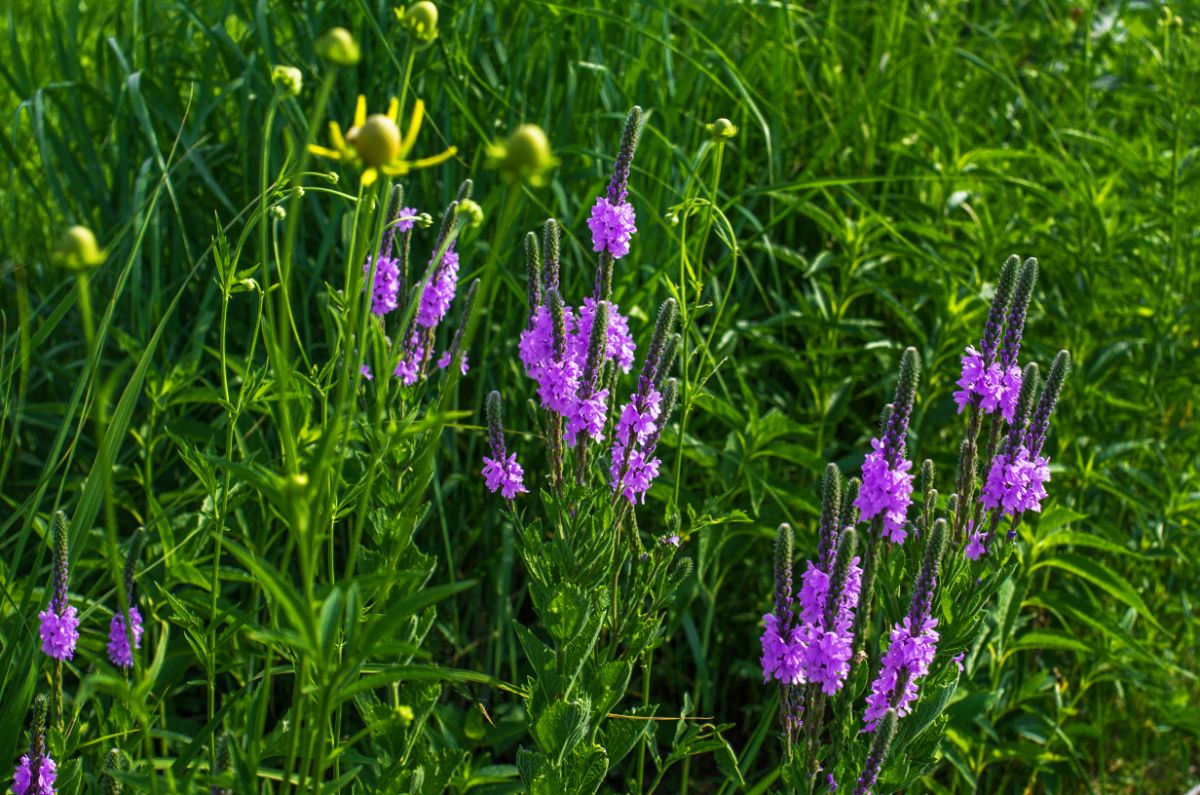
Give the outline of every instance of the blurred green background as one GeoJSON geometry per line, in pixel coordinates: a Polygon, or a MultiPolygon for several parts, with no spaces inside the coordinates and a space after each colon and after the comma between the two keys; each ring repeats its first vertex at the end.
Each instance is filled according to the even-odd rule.
{"type": "MultiPolygon", "coordinates": [[[[1015,643],[989,639],[959,692],[932,792],[1182,792],[1199,779],[1195,602],[1200,590],[1197,274],[1200,5],[1150,2],[645,2],[616,4],[587,2],[442,2],[439,40],[416,56],[412,82],[430,112],[420,145],[431,152],[456,143],[460,156],[407,182],[410,200],[435,215],[468,175],[489,218],[461,244],[464,275],[498,266],[500,289],[469,355],[476,366],[459,387],[458,404],[478,418],[487,390],[505,390],[513,428],[531,430],[513,339],[525,321],[521,235],[552,214],[569,230],[563,277],[572,296],[591,284],[585,213],[606,182],[625,110],[638,103],[648,115],[631,182],[640,233],[615,278],[615,296],[643,344],[657,303],[673,294],[688,306],[687,420],[666,435],[664,476],[639,515],[643,531],[662,531],[664,503],[677,494],[689,552],[699,565],[654,667],[654,698],[737,723],[732,739],[750,783],[764,782],[777,756],[771,688],[762,685],[757,659],[758,619],[769,603],[771,533],[781,520],[797,526],[804,553],[815,547],[816,481],[828,459],[856,471],[906,345],[916,346],[926,367],[912,428],[913,458],[933,457],[947,491],[963,426],[950,397],[962,348],[980,336],[991,281],[1009,253],[1038,257],[1041,268],[1022,357],[1046,366],[1060,347],[1077,363],[1049,437],[1054,482],[1040,532],[1067,524],[1104,542],[1077,549],[1107,573],[1032,566],[995,620],[1017,629],[1015,643]],[[544,127],[561,162],[545,189],[510,188],[485,168],[486,146],[525,121],[544,127]],[[687,213],[707,213],[706,199],[721,213],[712,235],[699,241],[687,213]],[[721,116],[740,129],[718,154],[704,126],[721,116]],[[497,243],[490,232],[518,190],[512,234],[497,243]],[[1133,610],[1130,590],[1151,613],[1133,610]]],[[[30,504],[85,354],[70,281],[46,256],[68,224],[90,225],[112,256],[91,278],[96,309],[103,312],[139,225],[151,214],[88,401],[108,412],[177,290],[181,290],[111,477],[114,517],[124,527],[155,517],[196,516],[200,491],[172,441],[212,438],[216,293],[209,247],[219,222],[239,234],[242,211],[256,201],[271,65],[286,62],[304,71],[306,91],[286,107],[287,136],[298,138],[321,71],[313,40],[333,24],[356,31],[363,62],[338,74],[330,115],[346,125],[359,92],[379,109],[401,84],[407,43],[386,3],[222,0],[66,3],[13,0],[0,18],[1,310],[0,580],[5,613],[32,560],[11,561],[30,512],[71,505],[97,451],[88,432],[69,440],[41,504],[30,504]],[[151,207],[147,197],[166,169],[170,192],[151,207]]],[[[439,560],[436,582],[477,576],[483,589],[442,608],[433,648],[460,668],[492,669],[478,641],[524,597],[501,589],[515,577],[500,513],[477,479],[483,439],[474,419],[444,436],[429,516],[417,542],[439,560]]],[[[322,280],[337,272],[341,229],[327,202],[305,200],[301,334],[321,362],[322,280]]],[[[691,771],[694,791],[704,791],[712,768],[691,771]]],[[[0,641],[12,644],[18,624],[9,614],[0,641]]],[[[276,165],[286,152],[282,135],[272,142],[276,165]]],[[[187,695],[172,704],[187,726],[187,695]]]]}

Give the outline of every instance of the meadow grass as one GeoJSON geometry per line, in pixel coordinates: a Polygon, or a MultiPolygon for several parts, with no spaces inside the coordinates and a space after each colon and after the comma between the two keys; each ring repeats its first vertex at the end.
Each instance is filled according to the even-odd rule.
{"type": "Polygon", "coordinates": [[[634,253],[618,266],[613,293],[643,349],[661,300],[678,300],[682,338],[679,408],[661,443],[665,471],[636,516],[647,538],[678,530],[695,568],[665,614],[662,646],[634,673],[623,709],[651,702],[724,724],[730,753],[686,758],[656,781],[652,756],[670,754],[676,723],[665,724],[607,778],[612,791],[767,792],[779,787],[775,690],[762,684],[756,639],[770,600],[773,529],[786,520],[811,555],[826,461],[856,472],[905,346],[916,347],[926,374],[914,411],[910,447],[952,474],[959,430],[951,397],[962,347],[977,338],[999,265],[1013,251],[1042,264],[1024,350],[1042,364],[1066,347],[1076,363],[1048,442],[1054,482],[1042,516],[1025,524],[1020,571],[1000,592],[951,703],[936,766],[916,786],[928,792],[1181,792],[1197,782],[1197,465],[1197,167],[1196,8],[1153,4],[825,2],[443,3],[438,40],[416,50],[384,2],[51,2],[14,1],[3,15],[0,104],[4,110],[0,378],[0,765],[26,745],[30,705],[52,675],[36,646],[36,613],[50,584],[52,515],[61,508],[71,520],[72,592],[97,627],[120,600],[121,544],[141,525],[150,539],[138,585],[148,629],[137,669],[125,678],[103,662],[103,630],[87,630],[67,685],[71,730],[61,792],[91,792],[113,745],[139,763],[127,777],[134,791],[207,791],[216,769],[236,791],[288,791],[292,778],[322,770],[328,791],[382,791],[420,742],[464,760],[450,783],[454,791],[518,791],[517,748],[530,742],[519,690],[531,670],[513,622],[535,617],[517,531],[479,479],[485,395],[502,389],[515,442],[538,449],[514,341],[526,321],[522,237],[551,216],[563,223],[564,291],[581,296],[592,283],[587,207],[605,186],[626,109],[640,104],[647,118],[630,185],[640,224],[634,253]],[[422,151],[459,147],[448,164],[403,178],[407,199],[436,218],[468,176],[487,220],[459,234],[464,280],[481,279],[468,371],[412,401],[392,385],[360,403],[338,319],[373,218],[355,213],[356,184],[324,179],[330,163],[308,160],[302,200],[289,181],[326,95],[328,117],[347,124],[360,93],[376,108],[405,91],[427,103],[422,151]],[[560,162],[546,187],[507,184],[487,164],[487,147],[526,121],[543,127],[560,162]],[[109,256],[82,284],[49,255],[71,223],[94,228],[109,256]],[[363,51],[358,66],[332,70],[315,55],[316,39],[334,24],[352,29],[363,51]],[[299,66],[306,84],[300,96],[273,102],[272,65],[299,66]],[[262,261],[288,262],[289,291],[270,290],[262,261]],[[259,250],[268,224],[280,246],[294,227],[292,257],[259,250]],[[347,693],[355,677],[370,677],[389,698],[347,693]],[[720,116],[739,127],[726,142],[705,128],[720,116]],[[382,628],[354,648],[341,633],[382,628]]]}

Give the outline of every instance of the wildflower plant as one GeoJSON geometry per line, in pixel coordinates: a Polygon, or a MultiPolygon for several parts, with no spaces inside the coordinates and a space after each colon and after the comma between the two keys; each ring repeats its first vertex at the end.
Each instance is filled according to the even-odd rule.
{"type": "MultiPolygon", "coordinates": [[[[629,196],[630,171],[642,125],[641,108],[629,111],[607,191],[597,198],[587,223],[596,259],[590,293],[569,302],[565,295],[570,276],[562,258],[560,225],[553,218],[524,238],[528,318],[517,345],[520,362],[536,400],[536,417],[546,461],[519,460],[516,435],[502,426],[502,392],[492,391],[485,405],[490,454],[482,459],[485,487],[504,499],[517,533],[517,548],[529,576],[529,590],[538,623],[516,622],[517,638],[533,670],[523,685],[533,747],[523,747],[516,758],[522,781],[531,792],[592,793],[636,745],[639,749],[636,778],[642,780],[645,747],[652,743],[658,704],[622,705],[636,665],[648,676],[650,655],[663,641],[666,607],[691,570],[689,558],[676,559],[678,533],[645,544],[636,517],[662,468],[657,448],[675,407],[679,386],[671,373],[678,349],[676,301],[664,300],[640,357],[631,320],[612,299],[613,267],[635,252],[636,213],[629,196]],[[631,385],[622,377],[636,374],[631,385]]],[[[719,733],[727,726],[689,725],[685,703],[672,754],[663,760],[653,752],[659,778],[670,766],[694,754],[715,750],[724,765],[734,755],[719,733]]]]}
{"type": "Polygon", "coordinates": [[[932,459],[913,472],[909,428],[919,385],[920,359],[912,347],[902,354],[894,399],[883,410],[879,428],[862,463],[861,477],[844,482],[839,467],[830,463],[823,478],[815,557],[802,573],[796,569],[792,528],[780,526],[775,547],[775,591],[772,610],[763,616],[761,663],[764,681],[778,687],[781,731],[786,752],[782,776],[790,792],[828,792],[844,786],[859,794],[904,790],[931,767],[947,720],[943,712],[957,686],[965,654],[976,644],[990,600],[1014,576],[1020,556],[1018,526],[1024,514],[1040,511],[1051,472],[1043,450],[1052,414],[1069,371],[1070,357],[1065,350],[1056,355],[1043,385],[1036,363],[1021,367],[1018,353],[1037,274],[1037,261],[1011,257],[1003,265],[978,347],[966,346],[953,399],[966,420],[954,492],[940,499],[932,459]],[[858,553],[858,533],[863,535],[861,558],[858,553]]]}

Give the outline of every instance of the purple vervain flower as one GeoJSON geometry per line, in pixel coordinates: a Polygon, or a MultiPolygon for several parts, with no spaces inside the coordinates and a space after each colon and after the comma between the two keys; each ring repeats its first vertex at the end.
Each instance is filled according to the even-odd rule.
{"type": "Polygon", "coordinates": [[[56,516],[54,533],[55,555],[53,563],[54,593],[47,608],[39,613],[41,646],[44,653],[57,660],[72,660],[79,637],[79,620],[76,608],[69,604],[69,561],[67,528],[65,516],[60,513],[56,516]]]}
{"type": "MultiPolygon", "coordinates": [[[[371,311],[378,316],[382,316],[395,309],[398,304],[398,293],[400,284],[399,271],[399,264],[397,260],[380,254],[375,259],[375,270],[374,283],[372,291],[372,304],[371,311]]],[[[369,258],[364,264],[364,274],[370,278],[372,262],[369,258]]]]}
{"type": "Polygon", "coordinates": [[[761,640],[762,653],[760,660],[764,674],[764,683],[774,679],[784,684],[792,685],[804,682],[803,665],[803,645],[800,638],[800,627],[783,624],[773,613],[768,613],[763,616],[764,630],[761,640]]]}
{"type": "Polygon", "coordinates": [[[637,231],[635,222],[636,218],[634,208],[627,202],[614,203],[605,197],[598,197],[587,222],[591,231],[594,252],[608,252],[615,260],[628,255],[631,237],[637,231]]]}
{"type": "Polygon", "coordinates": [[[869,520],[882,513],[884,519],[884,535],[896,543],[902,543],[907,537],[905,526],[913,488],[912,462],[904,458],[893,464],[898,457],[886,444],[884,440],[872,438],[871,443],[873,450],[866,456],[862,469],[862,483],[855,504],[863,520],[869,520]]]}
{"type": "Polygon", "coordinates": [[[16,795],[55,795],[57,791],[54,786],[57,770],[56,762],[47,754],[41,757],[39,767],[39,774],[35,783],[32,768],[32,763],[29,754],[21,755],[19,764],[14,772],[13,791],[16,795]]]}
{"type": "Polygon", "coordinates": [[[872,691],[867,698],[867,708],[864,714],[865,732],[873,732],[889,709],[894,708],[898,717],[903,717],[911,712],[911,705],[917,696],[917,681],[927,673],[936,652],[936,646],[939,636],[936,630],[937,620],[928,616],[915,624],[907,615],[902,621],[894,626],[890,634],[890,644],[881,661],[881,669],[872,686],[872,691]]]}
{"type": "Polygon", "coordinates": [[[429,329],[435,328],[445,316],[456,294],[459,268],[459,257],[452,242],[437,267],[426,282],[422,291],[415,321],[418,326],[429,329]]]}
{"type": "MultiPolygon", "coordinates": [[[[56,791],[54,786],[57,772],[56,764],[47,751],[45,732],[47,713],[47,701],[45,695],[38,695],[34,702],[34,718],[30,738],[29,753],[22,756],[14,772],[13,791],[16,795],[55,795],[56,791]]],[[[65,517],[60,512],[57,517],[61,526],[65,524],[65,517]]]]}
{"type": "Polygon", "coordinates": [[[980,498],[981,503],[988,509],[1002,509],[1004,514],[1010,516],[1026,511],[1040,512],[1040,503],[1047,495],[1043,485],[1050,480],[1049,459],[1039,455],[1031,455],[1029,450],[1022,444],[1013,451],[1002,451],[995,456],[980,498]]]}
{"type": "Polygon", "coordinates": [[[492,457],[484,456],[483,474],[487,488],[494,493],[499,490],[504,498],[511,500],[519,493],[528,493],[523,481],[523,469],[517,461],[516,453],[508,454],[505,447],[502,426],[502,401],[499,392],[493,390],[488,396],[486,403],[487,426],[492,457]]]}
{"type": "MultiPolygon", "coordinates": [[[[109,639],[107,646],[108,657],[115,666],[126,668],[132,667],[134,662],[123,614],[118,610],[113,616],[110,624],[109,639]]],[[[133,636],[133,648],[140,648],[140,644],[143,633],[142,618],[136,606],[131,606],[129,610],[130,624],[133,636]]]]}
{"type": "Polygon", "coordinates": [[[80,622],[75,607],[69,605],[58,612],[52,602],[50,607],[39,613],[41,646],[43,652],[54,659],[63,660],[72,660],[79,637],[78,627],[80,622]]]}
{"type": "Polygon", "coordinates": [[[974,531],[973,527],[973,523],[968,523],[968,542],[965,548],[964,553],[965,557],[970,560],[975,561],[987,554],[987,544],[990,534],[986,531],[974,531]]]}
{"type": "MultiPolygon", "coordinates": [[[[437,367],[440,369],[445,369],[450,366],[452,357],[451,351],[447,350],[441,355],[437,361],[437,367]]],[[[462,375],[466,375],[469,369],[467,355],[464,351],[460,364],[460,371],[462,375]]]]}
{"type": "Polygon", "coordinates": [[[972,401],[987,414],[999,410],[1006,421],[1012,422],[1022,382],[1022,371],[1016,363],[1005,366],[1004,362],[985,363],[983,355],[968,345],[962,359],[962,374],[957,383],[961,388],[953,394],[960,414],[972,401]]]}

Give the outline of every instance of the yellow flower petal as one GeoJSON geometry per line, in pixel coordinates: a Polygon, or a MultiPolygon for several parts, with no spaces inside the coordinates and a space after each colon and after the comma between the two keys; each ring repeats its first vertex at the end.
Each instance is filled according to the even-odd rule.
{"type": "Polygon", "coordinates": [[[341,152],[314,144],[309,144],[308,151],[312,154],[321,157],[333,160],[342,160],[341,152]]]}
{"type": "Polygon", "coordinates": [[[365,95],[359,95],[357,101],[356,109],[354,119],[354,127],[360,127],[365,123],[367,114],[367,105],[365,95]]]}
{"type": "Polygon", "coordinates": [[[362,175],[362,185],[365,187],[370,187],[377,180],[379,172],[374,168],[367,168],[362,175]]]}
{"type": "Polygon", "coordinates": [[[336,149],[340,151],[344,151],[348,148],[340,128],[337,122],[331,120],[329,123],[329,129],[331,141],[336,149]]]}
{"type": "Polygon", "coordinates": [[[451,146],[442,153],[432,156],[411,161],[409,165],[413,168],[424,168],[440,164],[454,156],[457,152],[457,147],[451,146]]]}
{"type": "Polygon", "coordinates": [[[400,158],[405,157],[415,143],[424,114],[424,104],[422,100],[417,99],[414,104],[413,112],[400,149],[400,158]]]}
{"type": "Polygon", "coordinates": [[[389,104],[388,110],[386,115],[394,122],[398,122],[399,106],[399,102],[396,97],[392,97],[389,104]]]}

